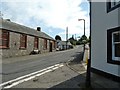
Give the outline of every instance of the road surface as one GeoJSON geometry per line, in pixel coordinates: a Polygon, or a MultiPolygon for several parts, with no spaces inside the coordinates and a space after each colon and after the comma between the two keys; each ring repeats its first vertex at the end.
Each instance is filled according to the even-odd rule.
{"type": "MultiPolygon", "coordinates": [[[[49,53],[42,55],[43,54],[32,56],[34,57],[29,56],[31,57],[26,56],[28,57],[21,57],[20,59],[20,56],[17,60],[17,58],[14,58],[12,59],[16,61],[15,62],[7,63],[3,63],[2,66],[2,72],[0,74],[2,74],[2,83],[5,82],[10,81],[8,80],[12,80],[21,76],[29,74],[36,71],[41,70],[45,68],[59,63],[63,63],[68,61],[76,57],[82,50],[82,46],[78,46],[73,49],[62,51],[54,52],[47,54],[49,53]],[[23,59],[25,60],[22,60],[23,59]]],[[[8,58],[10,59],[7,60],[11,59],[13,58],[8,58]]]]}

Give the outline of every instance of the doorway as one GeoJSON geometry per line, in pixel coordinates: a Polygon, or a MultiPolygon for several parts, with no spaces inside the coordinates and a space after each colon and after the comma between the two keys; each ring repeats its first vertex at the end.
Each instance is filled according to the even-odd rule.
{"type": "Polygon", "coordinates": [[[50,50],[48,51],[52,52],[52,43],[50,41],[50,50]]]}

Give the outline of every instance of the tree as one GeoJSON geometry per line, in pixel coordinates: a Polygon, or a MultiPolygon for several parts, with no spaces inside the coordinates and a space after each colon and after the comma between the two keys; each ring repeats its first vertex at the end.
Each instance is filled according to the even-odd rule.
{"type": "Polygon", "coordinates": [[[87,40],[87,38],[84,34],[81,38],[81,40],[87,40]]]}
{"type": "Polygon", "coordinates": [[[76,45],[77,40],[74,39],[74,35],[72,35],[72,37],[68,39],[72,45],[76,45]]]}
{"type": "Polygon", "coordinates": [[[88,40],[86,36],[84,35],[82,35],[80,39],[77,41],[77,45],[81,44],[85,44],[88,43],[88,40]]]}
{"type": "Polygon", "coordinates": [[[57,40],[61,40],[61,37],[58,35],[56,35],[55,38],[57,40]]]}

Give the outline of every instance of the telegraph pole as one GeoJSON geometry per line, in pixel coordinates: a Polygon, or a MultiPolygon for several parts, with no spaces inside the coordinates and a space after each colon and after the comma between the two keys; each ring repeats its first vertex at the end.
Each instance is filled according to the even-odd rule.
{"type": "Polygon", "coordinates": [[[3,15],[1,11],[0,12],[0,17],[1,19],[3,15]]]}

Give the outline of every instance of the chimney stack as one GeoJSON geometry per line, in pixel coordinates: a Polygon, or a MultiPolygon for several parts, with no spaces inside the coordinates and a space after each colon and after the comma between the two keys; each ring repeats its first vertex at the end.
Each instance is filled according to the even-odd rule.
{"type": "Polygon", "coordinates": [[[6,21],[12,21],[10,19],[6,19],[6,21]]]}
{"type": "Polygon", "coordinates": [[[41,27],[37,27],[37,31],[41,31],[41,27]]]}

